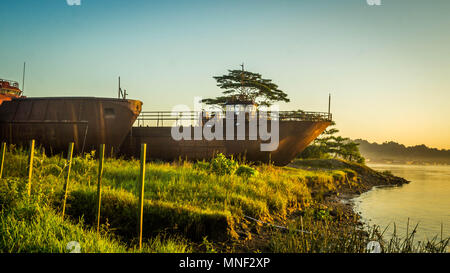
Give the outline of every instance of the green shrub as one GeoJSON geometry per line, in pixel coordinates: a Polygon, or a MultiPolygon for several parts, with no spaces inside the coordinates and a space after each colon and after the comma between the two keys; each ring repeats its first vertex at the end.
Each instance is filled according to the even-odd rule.
{"type": "Polygon", "coordinates": [[[219,175],[230,175],[234,174],[234,173],[238,167],[238,163],[232,158],[230,159],[221,153],[217,154],[211,161],[210,166],[210,170],[216,174],[219,175]]]}
{"type": "Polygon", "coordinates": [[[235,173],[236,175],[244,177],[249,177],[256,176],[258,175],[258,171],[255,169],[247,165],[240,165],[237,169],[235,173]]]}

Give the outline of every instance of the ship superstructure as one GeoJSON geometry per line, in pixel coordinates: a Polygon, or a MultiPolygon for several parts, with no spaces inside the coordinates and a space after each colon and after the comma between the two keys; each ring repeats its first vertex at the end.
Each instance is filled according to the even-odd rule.
{"type": "Polygon", "coordinates": [[[22,93],[22,92],[19,88],[19,86],[18,82],[12,81],[10,80],[0,79],[0,105],[5,101],[9,101],[13,99],[13,98],[17,98],[21,97],[22,93]]]}

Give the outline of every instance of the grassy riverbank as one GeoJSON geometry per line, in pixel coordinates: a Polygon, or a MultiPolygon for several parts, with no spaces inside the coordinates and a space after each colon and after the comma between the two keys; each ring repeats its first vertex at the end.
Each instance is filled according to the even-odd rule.
{"type": "MultiPolygon", "coordinates": [[[[144,216],[144,252],[364,252],[369,240],[381,238],[377,231],[365,232],[358,223],[358,219],[349,206],[339,201],[340,197],[363,192],[376,185],[401,184],[407,181],[389,174],[378,173],[365,166],[338,160],[298,160],[283,168],[267,165],[254,165],[234,162],[230,170],[220,168],[224,164],[229,167],[231,162],[221,158],[221,161],[196,163],[182,162],[171,163],[153,162],[146,165],[144,216]]],[[[104,166],[101,219],[102,226],[100,234],[95,232],[97,163],[91,155],[73,158],[66,217],[61,218],[64,179],[66,172],[66,160],[60,156],[47,157],[38,151],[35,156],[31,198],[26,197],[26,151],[10,149],[5,158],[4,174],[0,184],[0,252],[66,252],[65,245],[71,241],[79,241],[82,252],[137,252],[136,243],[137,208],[136,187],[139,170],[139,162],[134,160],[107,159],[104,166]]],[[[429,246],[418,249],[400,247],[384,247],[386,252],[411,251],[439,251],[445,248],[445,242],[435,242],[429,246]]]]}

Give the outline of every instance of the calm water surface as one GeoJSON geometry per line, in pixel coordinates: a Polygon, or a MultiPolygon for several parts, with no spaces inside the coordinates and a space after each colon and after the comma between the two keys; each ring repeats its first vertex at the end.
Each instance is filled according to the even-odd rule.
{"type": "Polygon", "coordinates": [[[365,222],[378,225],[383,228],[388,227],[387,236],[391,235],[394,222],[397,227],[397,233],[403,236],[406,234],[406,229],[408,218],[410,219],[410,230],[417,224],[419,224],[415,238],[416,241],[433,238],[436,234],[440,240],[442,223],[443,238],[450,236],[450,166],[424,166],[402,165],[380,164],[367,164],[372,168],[379,171],[388,170],[395,175],[399,176],[411,181],[409,184],[398,187],[390,187],[376,188],[359,196],[353,200],[355,204],[355,211],[360,213],[365,222]]]}

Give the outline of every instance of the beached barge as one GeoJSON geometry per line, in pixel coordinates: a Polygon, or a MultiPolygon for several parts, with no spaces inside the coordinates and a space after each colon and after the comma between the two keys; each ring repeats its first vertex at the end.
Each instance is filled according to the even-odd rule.
{"type": "Polygon", "coordinates": [[[31,139],[35,139],[36,143],[44,147],[47,152],[54,153],[66,151],[69,142],[75,142],[74,149],[76,153],[90,152],[92,150],[98,150],[99,144],[106,144],[106,150],[108,155],[116,153],[123,142],[133,124],[141,111],[142,102],[137,100],[88,97],[52,97],[32,98],[22,97],[17,83],[2,80],[0,87],[0,141],[5,141],[10,144],[27,145],[31,139]]]}
{"type": "MultiPolygon", "coordinates": [[[[249,134],[249,122],[246,118],[245,135],[243,140],[238,140],[237,118],[235,122],[234,139],[210,140],[203,138],[199,140],[175,140],[171,134],[173,122],[179,122],[181,118],[172,116],[171,112],[142,112],[121,147],[120,151],[123,155],[138,157],[141,143],[147,143],[147,158],[171,161],[180,159],[197,160],[207,160],[220,153],[237,158],[244,158],[249,161],[272,162],[276,165],[286,165],[300,153],[331,124],[332,117],[331,113],[311,112],[298,112],[280,111],[279,116],[279,147],[272,151],[261,151],[261,143],[267,143],[271,141],[263,141],[258,137],[253,141],[249,134]]],[[[182,115],[194,119],[202,113],[190,112],[182,115]]],[[[191,135],[193,136],[197,126],[204,127],[205,123],[190,126],[191,135]]],[[[225,123],[222,130],[227,130],[225,123]]],[[[269,130],[271,130],[269,122],[269,130]]]]}
{"type": "MultiPolygon", "coordinates": [[[[53,97],[31,98],[23,97],[17,82],[0,80],[0,141],[5,141],[10,144],[27,145],[32,138],[49,153],[53,154],[66,151],[69,142],[75,142],[75,153],[83,153],[98,149],[99,144],[106,144],[106,155],[121,155],[129,157],[140,157],[140,144],[147,143],[147,159],[156,159],[170,161],[181,159],[194,160],[208,160],[220,153],[249,161],[272,162],[276,165],[286,165],[300,153],[331,124],[332,118],[331,113],[294,111],[296,112],[282,111],[278,113],[279,134],[278,147],[270,151],[263,151],[260,144],[269,142],[273,140],[263,141],[258,133],[260,124],[255,134],[249,130],[250,116],[257,117],[262,114],[255,108],[244,115],[251,115],[244,118],[245,130],[239,132],[239,116],[240,110],[236,110],[235,117],[232,121],[234,129],[232,138],[208,140],[204,138],[175,140],[172,136],[172,125],[177,122],[184,122],[186,118],[191,124],[188,129],[193,137],[198,129],[202,131],[212,117],[202,112],[179,113],[181,116],[174,116],[172,112],[141,112],[142,101],[120,98],[70,97],[53,97]]],[[[233,101],[232,109],[243,109],[249,105],[240,105],[233,101]]],[[[226,118],[220,118],[224,131],[228,128],[226,118]]],[[[269,121],[267,131],[271,131],[269,121]]],[[[221,135],[226,136],[226,131],[221,135]]]]}

